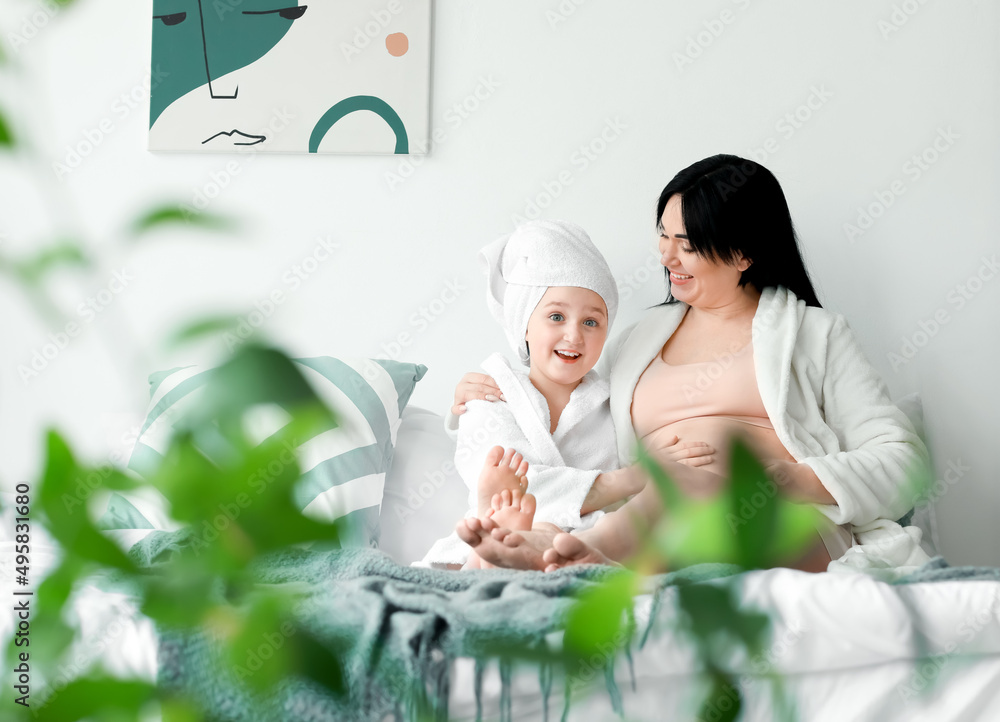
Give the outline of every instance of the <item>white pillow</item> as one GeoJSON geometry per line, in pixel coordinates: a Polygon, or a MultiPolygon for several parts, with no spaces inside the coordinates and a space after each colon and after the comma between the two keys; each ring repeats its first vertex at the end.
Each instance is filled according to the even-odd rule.
{"type": "MultiPolygon", "coordinates": [[[[940,541],[936,516],[936,502],[931,491],[931,496],[928,501],[917,504],[910,514],[906,515],[900,521],[918,528],[922,531],[921,547],[931,557],[940,555],[940,541]]],[[[914,426],[916,432],[926,443],[925,428],[922,406],[922,400],[919,393],[914,392],[903,397],[896,401],[896,405],[904,412],[914,426]]]]}
{"type": "Polygon", "coordinates": [[[419,407],[408,407],[404,412],[397,438],[395,454],[386,479],[381,515],[381,533],[380,548],[401,564],[407,565],[422,558],[435,541],[449,534],[468,509],[469,491],[454,466],[456,442],[445,432],[443,416],[419,407]]]}

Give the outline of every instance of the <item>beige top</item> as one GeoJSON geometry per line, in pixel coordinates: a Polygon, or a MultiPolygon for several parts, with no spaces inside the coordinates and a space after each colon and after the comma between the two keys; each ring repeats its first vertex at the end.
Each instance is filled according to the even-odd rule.
{"type": "Polygon", "coordinates": [[[700,417],[722,417],[773,429],[757,387],[751,345],[748,344],[734,353],[725,353],[710,361],[678,365],[672,365],[665,362],[660,354],[653,359],[638,381],[633,398],[632,413],[634,427],[639,438],[644,439],[663,427],[685,420],[700,417]]]}
{"type": "MultiPolygon", "coordinates": [[[[736,351],[720,354],[711,361],[674,365],[665,362],[660,353],[654,357],[640,377],[635,388],[631,409],[633,426],[639,441],[649,449],[664,448],[676,436],[682,441],[699,441],[711,444],[715,449],[715,461],[700,468],[721,475],[727,475],[732,439],[736,435],[746,442],[760,458],[796,461],[781,443],[765,410],[756,379],[751,343],[736,351]]],[[[838,527],[824,519],[818,530],[832,558],[839,558],[854,542],[848,526],[838,527]]]]}

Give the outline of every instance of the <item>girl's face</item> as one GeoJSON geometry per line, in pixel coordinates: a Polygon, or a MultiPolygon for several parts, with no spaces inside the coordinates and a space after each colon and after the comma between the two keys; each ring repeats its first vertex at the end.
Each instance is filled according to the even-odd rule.
{"type": "Polygon", "coordinates": [[[549,287],[529,318],[525,339],[528,344],[532,380],[574,386],[596,365],[607,337],[608,321],[606,304],[600,295],[591,290],[577,287],[549,287]]]}
{"type": "Polygon", "coordinates": [[[739,281],[743,271],[749,267],[749,262],[742,257],[734,264],[723,263],[703,257],[694,251],[688,240],[682,216],[681,195],[674,195],[668,201],[660,220],[661,232],[658,244],[662,265],[670,271],[671,293],[678,300],[699,308],[716,308],[727,305],[743,296],[746,287],[739,287],[739,281]]]}

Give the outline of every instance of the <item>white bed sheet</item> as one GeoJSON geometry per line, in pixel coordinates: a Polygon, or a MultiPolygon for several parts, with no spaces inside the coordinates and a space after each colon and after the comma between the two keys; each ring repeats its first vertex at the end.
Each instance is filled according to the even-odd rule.
{"type": "MultiPolygon", "coordinates": [[[[738,676],[748,720],[774,720],[771,686],[765,675],[772,671],[784,675],[786,692],[802,720],[887,722],[909,720],[984,722],[1000,721],[1000,582],[958,581],[892,586],[862,575],[809,574],[784,568],[746,574],[742,596],[746,604],[773,612],[772,643],[760,658],[732,658],[728,670],[738,676]]],[[[624,656],[616,659],[615,674],[627,720],[695,719],[694,704],[706,690],[697,673],[690,645],[669,627],[675,615],[675,594],[665,594],[653,633],[643,649],[634,651],[635,691],[624,656]]],[[[525,667],[513,674],[511,701],[514,719],[542,719],[542,701],[537,671],[525,667]]],[[[472,692],[473,662],[465,659],[455,662],[450,709],[454,720],[475,720],[476,708],[472,692]]],[[[600,674],[589,694],[571,703],[569,720],[617,720],[600,674]]],[[[485,719],[499,718],[500,684],[496,665],[490,666],[484,679],[482,701],[485,719]]],[[[549,698],[549,719],[561,718],[564,690],[555,684],[549,698]]],[[[637,598],[636,611],[641,624],[649,617],[650,596],[637,598]]]]}

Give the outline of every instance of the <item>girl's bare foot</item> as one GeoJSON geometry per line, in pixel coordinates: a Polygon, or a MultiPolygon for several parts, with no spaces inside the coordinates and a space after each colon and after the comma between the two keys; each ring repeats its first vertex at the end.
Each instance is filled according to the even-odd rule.
{"type": "MultiPolygon", "coordinates": [[[[493,495],[491,502],[491,508],[487,510],[486,515],[495,524],[505,529],[524,531],[531,529],[536,507],[535,497],[530,494],[523,494],[519,488],[512,491],[505,489],[501,492],[493,495]]],[[[494,568],[495,565],[480,558],[473,549],[464,569],[481,569],[494,568]]]]}
{"type": "Polygon", "coordinates": [[[523,494],[520,489],[510,490],[505,489],[501,492],[493,495],[491,502],[491,507],[486,513],[499,527],[516,531],[526,531],[531,529],[536,507],[536,501],[534,496],[530,494],[523,494]]]}
{"type": "Polygon", "coordinates": [[[526,490],[526,475],[528,468],[528,462],[523,459],[522,455],[513,449],[509,449],[505,451],[503,447],[495,446],[488,451],[477,485],[478,504],[477,513],[478,517],[483,518],[492,507],[492,500],[493,496],[506,490],[511,491],[518,490],[522,492],[526,490]]]}
{"type": "Polygon", "coordinates": [[[551,539],[562,531],[554,525],[542,522],[536,523],[531,531],[514,531],[499,527],[489,516],[483,519],[469,518],[461,520],[456,527],[456,532],[460,538],[473,548],[482,561],[502,568],[543,570],[546,565],[542,557],[543,552],[551,546],[551,539]]]}

